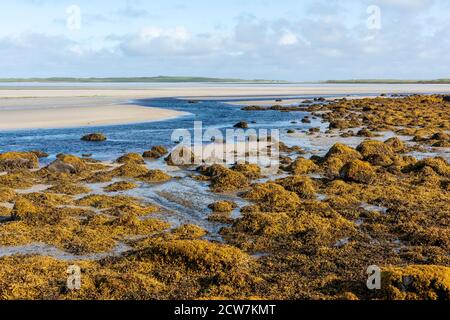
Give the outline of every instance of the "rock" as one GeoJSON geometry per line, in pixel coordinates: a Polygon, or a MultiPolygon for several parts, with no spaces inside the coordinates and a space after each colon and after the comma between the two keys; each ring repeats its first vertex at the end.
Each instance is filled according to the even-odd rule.
{"type": "Polygon", "coordinates": [[[450,96],[443,96],[443,101],[446,102],[450,102],[450,96]]]}
{"type": "Polygon", "coordinates": [[[329,125],[329,129],[341,129],[339,130],[351,128],[352,126],[350,122],[346,120],[337,119],[335,120],[331,120],[329,125]]]}
{"type": "Polygon", "coordinates": [[[301,120],[302,123],[306,123],[307,124],[311,123],[311,120],[309,118],[305,117],[301,120]]]}
{"type": "Polygon", "coordinates": [[[235,165],[232,167],[232,170],[239,172],[245,175],[247,178],[252,179],[256,179],[261,177],[261,168],[256,164],[244,163],[240,163],[235,165]]]}
{"type": "MultiPolygon", "coordinates": [[[[298,195],[294,192],[288,191],[285,188],[278,184],[272,183],[264,183],[253,185],[251,190],[243,194],[243,197],[246,199],[255,201],[257,210],[255,211],[268,212],[294,212],[298,207],[300,203],[300,199],[298,195]]],[[[249,211],[253,211],[251,207],[249,211]]]]}
{"type": "Polygon", "coordinates": [[[236,191],[244,188],[248,186],[249,182],[247,178],[244,174],[228,169],[226,169],[220,173],[212,176],[211,179],[211,188],[213,192],[227,192],[236,191]]]}
{"type": "Polygon", "coordinates": [[[28,220],[27,218],[34,215],[38,214],[39,210],[39,208],[35,206],[32,202],[22,197],[20,197],[15,200],[15,203],[12,211],[11,212],[11,219],[16,220],[28,220]]]}
{"type": "Polygon", "coordinates": [[[366,128],[362,128],[364,129],[359,130],[356,135],[362,137],[373,137],[376,135],[374,134],[369,130],[366,128]]]}
{"type": "Polygon", "coordinates": [[[406,149],[405,145],[400,139],[396,137],[392,137],[392,138],[387,139],[384,143],[392,148],[393,151],[398,152],[404,152],[406,149]]]}
{"type": "MultiPolygon", "coordinates": [[[[124,177],[135,178],[144,175],[149,171],[147,167],[144,165],[132,162],[128,162],[130,163],[126,163],[119,167],[111,171],[110,174],[111,177],[124,177]]],[[[105,174],[102,175],[106,176],[105,174]]],[[[106,180],[109,181],[111,180],[106,180]]]]}
{"type": "Polygon", "coordinates": [[[319,168],[312,160],[306,159],[302,157],[298,157],[287,169],[288,171],[294,173],[292,174],[301,175],[316,172],[319,168]]]}
{"type": "Polygon", "coordinates": [[[50,155],[49,154],[45,152],[38,150],[33,150],[29,152],[32,153],[36,155],[39,159],[46,158],[50,155]]]}
{"type": "Polygon", "coordinates": [[[430,138],[430,140],[450,140],[450,135],[446,133],[442,132],[440,132],[433,134],[430,138]]]}
{"type": "Polygon", "coordinates": [[[366,184],[371,184],[374,180],[376,175],[374,170],[370,164],[366,162],[359,160],[354,160],[344,165],[340,172],[340,175],[344,180],[349,181],[366,184]]]}
{"type": "Polygon", "coordinates": [[[34,169],[39,167],[39,159],[34,153],[30,152],[7,152],[0,155],[0,171],[12,171],[22,169],[34,169]]]}
{"type": "Polygon", "coordinates": [[[354,149],[350,147],[340,143],[337,143],[331,147],[326,155],[325,154],[324,160],[328,160],[331,158],[336,158],[342,161],[344,164],[350,161],[355,160],[363,158],[362,157],[360,153],[354,149]]]}
{"type": "Polygon", "coordinates": [[[288,129],[287,132],[289,134],[293,134],[297,132],[293,129],[288,129]]]}
{"type": "Polygon", "coordinates": [[[404,267],[387,267],[382,270],[382,292],[385,298],[393,300],[450,300],[450,268],[445,266],[429,265],[412,265],[404,267]]]}
{"type": "Polygon", "coordinates": [[[123,164],[128,163],[141,164],[145,164],[145,161],[141,155],[136,153],[129,153],[119,157],[116,161],[116,163],[120,163],[123,164]]]}
{"type": "Polygon", "coordinates": [[[127,181],[121,181],[111,184],[104,188],[105,191],[109,192],[113,192],[124,191],[134,189],[138,187],[139,186],[135,183],[127,181]]]}
{"type": "Polygon", "coordinates": [[[160,158],[168,153],[168,150],[163,146],[153,146],[151,150],[147,151],[144,152],[142,156],[145,158],[157,159],[160,158]]]}
{"type": "Polygon", "coordinates": [[[194,154],[190,148],[186,146],[180,146],[176,148],[164,159],[169,166],[189,166],[193,165],[197,163],[197,160],[194,154]]]}
{"type": "Polygon", "coordinates": [[[77,171],[74,166],[68,163],[66,163],[58,159],[57,159],[47,166],[47,170],[51,172],[60,173],[70,174],[74,174],[78,172],[77,171]]]}
{"type": "Polygon", "coordinates": [[[190,224],[185,224],[181,226],[172,231],[172,233],[177,239],[182,240],[190,240],[199,239],[206,235],[208,232],[202,228],[196,225],[190,224]]]}
{"type": "Polygon", "coordinates": [[[224,213],[228,213],[232,211],[238,207],[237,204],[231,201],[219,201],[208,205],[208,208],[212,210],[213,212],[224,213]]]}
{"type": "Polygon", "coordinates": [[[81,140],[86,141],[95,142],[99,142],[106,141],[107,139],[107,138],[104,134],[100,133],[90,133],[92,134],[88,134],[82,137],[81,140]]]}
{"type": "Polygon", "coordinates": [[[234,125],[234,128],[245,129],[249,128],[249,126],[247,122],[243,121],[240,122],[234,125]]]}
{"type": "Polygon", "coordinates": [[[316,192],[316,188],[314,183],[312,179],[308,177],[291,176],[289,177],[275,180],[275,184],[276,183],[284,187],[286,190],[294,192],[301,198],[306,199],[314,199],[316,192]]]}
{"type": "Polygon", "coordinates": [[[266,107],[253,105],[254,106],[248,106],[241,108],[241,110],[246,111],[265,111],[270,110],[266,107]]]}
{"type": "Polygon", "coordinates": [[[403,171],[406,173],[413,172],[411,171],[417,172],[421,171],[424,167],[429,167],[434,170],[437,174],[445,177],[450,178],[450,166],[444,158],[438,157],[434,157],[436,158],[429,158],[421,160],[416,163],[406,167],[403,171]]]}
{"type": "Polygon", "coordinates": [[[160,170],[149,170],[146,174],[138,177],[137,179],[148,183],[159,183],[166,182],[172,179],[172,177],[164,172],[160,170]]]}
{"type": "Polygon", "coordinates": [[[51,172],[62,173],[72,174],[76,174],[88,169],[88,167],[85,162],[76,156],[63,154],[59,154],[54,162],[47,166],[47,170],[51,172]]]}
{"type": "Polygon", "coordinates": [[[382,142],[378,141],[366,140],[361,143],[356,149],[362,155],[364,160],[369,162],[374,165],[385,166],[390,166],[393,162],[394,154],[394,150],[388,145],[382,142]]]}

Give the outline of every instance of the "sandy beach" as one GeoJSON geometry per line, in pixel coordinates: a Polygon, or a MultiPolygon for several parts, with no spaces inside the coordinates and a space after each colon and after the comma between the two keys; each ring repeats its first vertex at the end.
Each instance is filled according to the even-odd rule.
{"type": "Polygon", "coordinates": [[[107,97],[101,98],[96,97],[84,98],[69,96],[67,97],[27,98],[20,98],[0,99],[0,130],[42,129],[47,128],[63,128],[96,126],[111,125],[166,120],[186,115],[187,113],[158,108],[152,108],[128,104],[116,98],[107,97]]]}
{"type": "MultiPolygon", "coordinates": [[[[61,87],[49,86],[13,88],[9,87],[0,87],[0,130],[11,130],[110,125],[163,120],[185,115],[185,113],[157,108],[152,108],[133,105],[128,102],[134,99],[172,97],[190,99],[236,99],[235,104],[274,104],[276,98],[290,98],[305,95],[356,95],[390,93],[417,93],[421,92],[434,93],[450,92],[450,85],[296,85],[232,85],[173,84],[149,86],[137,85],[133,87],[122,86],[111,88],[106,85],[101,87],[75,87],[67,86],[61,87]],[[259,99],[267,97],[266,101],[237,101],[241,99],[259,99]]],[[[284,103],[298,103],[303,99],[292,99],[284,103]]]]}

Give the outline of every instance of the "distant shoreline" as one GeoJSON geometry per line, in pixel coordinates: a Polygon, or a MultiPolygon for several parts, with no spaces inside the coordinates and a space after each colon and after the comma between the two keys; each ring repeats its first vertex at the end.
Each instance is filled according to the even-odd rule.
{"type": "Polygon", "coordinates": [[[93,77],[87,78],[65,77],[33,78],[0,78],[0,84],[3,83],[201,83],[206,84],[210,83],[215,84],[450,84],[450,79],[413,80],[391,79],[358,79],[336,80],[310,81],[293,81],[277,80],[255,79],[221,78],[199,77],[158,76],[156,77],[93,77]]]}
{"type": "Polygon", "coordinates": [[[95,77],[89,78],[61,77],[39,78],[4,78],[0,79],[0,83],[22,82],[53,83],[237,83],[260,84],[265,84],[288,83],[287,81],[279,80],[273,80],[257,79],[249,80],[233,78],[220,78],[198,77],[188,77],[166,76],[160,76],[156,77],[119,77],[99,78],[95,77]]]}

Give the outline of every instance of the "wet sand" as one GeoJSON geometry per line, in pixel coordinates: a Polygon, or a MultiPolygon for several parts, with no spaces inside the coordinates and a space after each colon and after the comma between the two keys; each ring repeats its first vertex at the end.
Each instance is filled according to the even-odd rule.
{"type": "MultiPolygon", "coordinates": [[[[134,99],[172,97],[191,99],[246,99],[270,97],[297,97],[303,95],[356,95],[390,93],[450,92],[450,85],[303,85],[200,85],[173,84],[150,87],[137,85],[135,89],[125,86],[112,88],[107,86],[101,87],[51,87],[26,87],[16,88],[0,87],[0,130],[8,130],[89,126],[96,126],[155,121],[169,119],[187,114],[176,111],[130,105],[129,101],[134,99]]],[[[268,100],[264,103],[271,104],[273,100],[268,100]]],[[[296,102],[290,99],[289,103],[296,102]]]]}

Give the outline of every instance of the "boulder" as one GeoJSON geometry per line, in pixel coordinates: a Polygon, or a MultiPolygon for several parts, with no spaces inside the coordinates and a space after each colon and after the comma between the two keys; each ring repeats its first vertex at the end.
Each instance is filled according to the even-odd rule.
{"type": "Polygon", "coordinates": [[[100,133],[93,133],[85,135],[80,139],[83,141],[96,142],[100,142],[108,140],[107,139],[107,138],[104,134],[100,133]]]}
{"type": "Polygon", "coordinates": [[[22,169],[34,169],[39,167],[39,159],[34,153],[30,152],[7,152],[0,155],[0,171],[12,171],[22,169]]]}
{"type": "Polygon", "coordinates": [[[140,154],[134,153],[129,153],[119,157],[116,161],[116,163],[127,164],[133,163],[134,164],[145,164],[145,160],[144,159],[140,154]]]}
{"type": "Polygon", "coordinates": [[[354,182],[365,184],[371,184],[374,180],[376,176],[375,171],[369,163],[359,160],[354,160],[344,165],[340,172],[340,175],[344,180],[354,182]]]}
{"type": "Polygon", "coordinates": [[[147,151],[144,152],[142,156],[145,158],[156,159],[160,158],[168,153],[168,150],[163,146],[153,146],[151,150],[147,151]]]}
{"type": "Polygon", "coordinates": [[[406,150],[406,146],[405,145],[400,139],[396,137],[392,137],[392,138],[387,139],[384,143],[392,148],[393,151],[398,152],[403,152],[406,150]]]}
{"type": "Polygon", "coordinates": [[[382,291],[385,299],[396,300],[450,300],[450,268],[445,266],[429,265],[412,265],[404,267],[387,267],[382,270],[382,291]]]}
{"type": "Polygon", "coordinates": [[[247,122],[243,121],[241,121],[234,125],[234,128],[245,129],[249,128],[249,126],[247,122]]]}
{"type": "Polygon", "coordinates": [[[360,153],[354,149],[346,145],[339,143],[337,143],[331,147],[326,155],[325,154],[324,160],[328,160],[331,158],[336,158],[342,161],[344,164],[350,161],[356,160],[358,159],[362,159],[362,157],[360,153]]]}
{"type": "Polygon", "coordinates": [[[395,154],[393,149],[389,145],[379,141],[365,140],[357,147],[357,151],[359,151],[363,157],[364,160],[369,162],[374,165],[385,166],[390,166],[393,162],[393,158],[395,154]]]}
{"type": "Polygon", "coordinates": [[[301,175],[311,173],[318,171],[319,168],[312,160],[306,159],[302,157],[298,157],[293,163],[288,166],[288,171],[294,173],[292,174],[301,175]]]}

